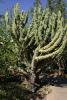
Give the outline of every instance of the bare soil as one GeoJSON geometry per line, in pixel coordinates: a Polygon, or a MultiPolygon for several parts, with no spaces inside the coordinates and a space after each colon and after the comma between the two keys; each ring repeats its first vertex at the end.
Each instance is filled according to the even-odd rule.
{"type": "Polygon", "coordinates": [[[63,85],[62,87],[55,86],[51,86],[52,90],[52,92],[46,96],[47,97],[42,100],[67,100],[67,86],[63,85]]]}

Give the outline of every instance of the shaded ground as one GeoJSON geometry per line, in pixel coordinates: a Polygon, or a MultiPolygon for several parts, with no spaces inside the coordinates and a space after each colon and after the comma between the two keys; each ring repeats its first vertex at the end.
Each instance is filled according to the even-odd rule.
{"type": "Polygon", "coordinates": [[[59,77],[55,77],[51,76],[50,77],[43,79],[41,79],[41,84],[46,84],[44,85],[48,84],[56,86],[61,86],[63,84],[67,85],[67,78],[58,76],[59,77]]]}

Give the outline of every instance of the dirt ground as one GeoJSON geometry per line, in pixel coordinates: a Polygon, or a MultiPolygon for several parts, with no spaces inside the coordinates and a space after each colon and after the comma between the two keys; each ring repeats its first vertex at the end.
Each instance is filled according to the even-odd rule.
{"type": "Polygon", "coordinates": [[[52,92],[46,96],[46,98],[42,100],[67,100],[67,86],[63,86],[65,85],[61,86],[63,87],[51,86],[52,92]]]}

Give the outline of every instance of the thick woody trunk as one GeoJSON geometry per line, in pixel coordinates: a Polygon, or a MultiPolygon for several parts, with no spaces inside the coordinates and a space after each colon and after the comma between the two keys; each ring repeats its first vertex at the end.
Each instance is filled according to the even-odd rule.
{"type": "Polygon", "coordinates": [[[35,88],[36,90],[35,83],[35,77],[36,79],[35,71],[36,63],[37,63],[35,59],[35,58],[38,54],[37,48],[38,49],[37,47],[36,49],[33,56],[31,67],[31,79],[30,77],[31,83],[31,89],[32,95],[30,100],[35,100],[35,88]]]}

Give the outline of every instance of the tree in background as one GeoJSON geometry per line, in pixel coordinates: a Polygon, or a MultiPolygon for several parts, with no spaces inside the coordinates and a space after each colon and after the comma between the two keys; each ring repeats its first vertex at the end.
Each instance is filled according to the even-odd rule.
{"type": "Polygon", "coordinates": [[[48,0],[48,5],[49,9],[53,12],[53,11],[57,13],[58,10],[59,12],[59,9],[64,17],[66,12],[65,9],[65,1],[63,0],[48,0]]]}

